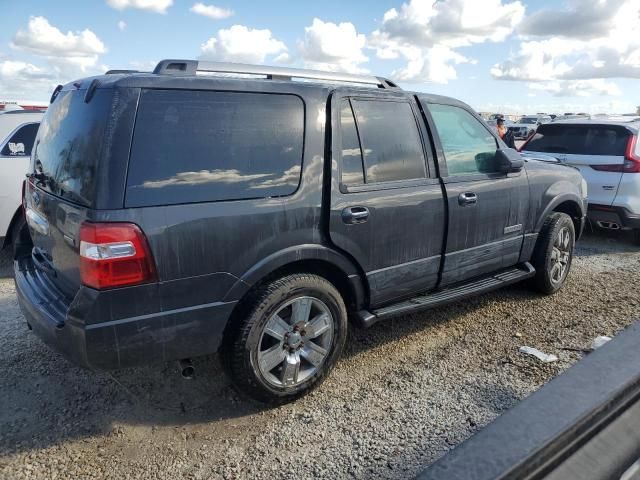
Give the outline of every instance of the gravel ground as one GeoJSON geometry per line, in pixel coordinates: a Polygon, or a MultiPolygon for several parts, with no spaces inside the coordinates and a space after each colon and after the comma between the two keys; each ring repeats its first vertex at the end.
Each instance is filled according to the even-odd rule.
{"type": "Polygon", "coordinates": [[[196,360],[197,376],[190,382],[179,377],[176,365],[157,365],[108,373],[80,370],[49,349],[27,330],[16,301],[12,279],[0,279],[0,479],[39,478],[196,478],[409,478],[582,357],[573,349],[586,348],[597,335],[614,335],[640,316],[637,282],[640,272],[640,250],[626,234],[589,234],[579,246],[568,284],[557,296],[541,297],[518,285],[443,308],[378,324],[368,331],[352,330],[348,350],[327,381],[319,389],[296,403],[271,410],[238,397],[222,374],[216,357],[196,360]],[[547,365],[517,351],[525,344],[559,356],[560,361],[547,365]]]}

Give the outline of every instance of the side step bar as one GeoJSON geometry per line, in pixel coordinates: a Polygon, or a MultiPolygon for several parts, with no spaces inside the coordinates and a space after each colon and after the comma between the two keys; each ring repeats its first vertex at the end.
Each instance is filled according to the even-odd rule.
{"type": "Polygon", "coordinates": [[[357,316],[364,327],[369,327],[379,321],[396,316],[436,307],[450,303],[460,299],[480,294],[522,281],[535,275],[535,269],[529,262],[525,263],[500,271],[489,276],[479,278],[447,289],[426,294],[368,312],[363,310],[358,312],[357,316]]]}

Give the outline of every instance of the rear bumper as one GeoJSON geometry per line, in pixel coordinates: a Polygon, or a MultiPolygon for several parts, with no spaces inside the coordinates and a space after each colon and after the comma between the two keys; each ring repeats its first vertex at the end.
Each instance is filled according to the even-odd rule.
{"type": "Polygon", "coordinates": [[[588,218],[593,222],[599,225],[603,224],[616,224],[623,228],[640,229],[640,214],[634,214],[624,207],[608,206],[590,204],[588,208],[588,218]]]}
{"type": "MultiPolygon", "coordinates": [[[[43,274],[35,269],[29,257],[15,261],[14,265],[16,290],[20,307],[30,327],[44,342],[76,364],[93,369],[113,369],[160,361],[166,361],[214,353],[218,350],[227,321],[236,302],[219,302],[118,318],[113,318],[95,323],[90,322],[97,304],[102,311],[100,317],[105,318],[105,307],[112,301],[98,298],[112,295],[114,291],[100,292],[82,286],[73,300],[66,298],[49,282],[43,274]]],[[[147,293],[139,290],[157,288],[156,284],[126,289],[131,291],[130,301],[154,303],[147,293]]]]}

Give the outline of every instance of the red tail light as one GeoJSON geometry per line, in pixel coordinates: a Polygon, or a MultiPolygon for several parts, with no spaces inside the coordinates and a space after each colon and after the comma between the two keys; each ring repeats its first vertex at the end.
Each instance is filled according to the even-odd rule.
{"type": "Polygon", "coordinates": [[[154,262],[146,239],[142,231],[137,225],[129,223],[90,223],[86,222],[81,225],[80,232],[80,272],[82,283],[92,288],[99,289],[128,286],[157,281],[157,276],[154,262]]]}
{"type": "Polygon", "coordinates": [[[624,161],[622,164],[606,165],[592,165],[592,169],[599,171],[631,173],[640,173],[640,157],[636,153],[637,136],[634,135],[629,137],[625,152],[624,161]]]}
{"type": "Polygon", "coordinates": [[[625,158],[623,172],[628,173],[640,173],[640,157],[636,153],[637,135],[634,135],[629,138],[625,154],[625,158]]]}

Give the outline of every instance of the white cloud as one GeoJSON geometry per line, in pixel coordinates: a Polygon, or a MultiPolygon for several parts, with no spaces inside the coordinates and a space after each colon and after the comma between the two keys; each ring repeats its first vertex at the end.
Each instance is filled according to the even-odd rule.
{"type": "Polygon", "coordinates": [[[0,61],[0,85],[2,85],[2,96],[10,98],[28,98],[38,94],[44,100],[43,94],[47,92],[50,93],[57,83],[55,76],[49,69],[42,68],[32,64],[21,61],[8,60],[0,61]]]}
{"type": "Polygon", "coordinates": [[[398,9],[392,8],[384,14],[382,25],[370,35],[368,45],[376,50],[376,55],[382,59],[394,59],[401,58],[407,61],[407,66],[391,74],[403,81],[428,81],[444,83],[456,77],[455,64],[474,62],[461,54],[455,49],[480,43],[502,41],[511,34],[524,15],[524,6],[519,1],[507,2],[500,0],[450,0],[446,2],[435,2],[431,0],[410,0],[398,9]]]}
{"type": "Polygon", "coordinates": [[[4,95],[15,96],[26,96],[26,92],[34,92],[40,98],[46,97],[57,83],[66,83],[76,78],[104,72],[108,68],[98,62],[99,56],[107,51],[106,47],[93,31],[88,30],[63,32],[51,24],[44,16],[30,17],[27,28],[18,30],[10,44],[11,48],[17,51],[32,54],[44,60],[44,65],[29,63],[20,58],[6,58],[0,64],[0,82],[4,95]]]}
{"type": "Polygon", "coordinates": [[[613,19],[618,9],[624,5],[625,0],[606,0],[586,1],[569,0],[567,9],[563,10],[545,9],[540,10],[526,17],[518,28],[519,33],[528,36],[556,36],[572,38],[595,38],[605,36],[609,33],[613,19]]]}
{"type": "Polygon", "coordinates": [[[540,88],[557,95],[616,94],[617,86],[610,82],[593,82],[594,79],[629,78],[640,78],[640,37],[633,33],[640,31],[640,3],[636,0],[586,0],[579,2],[573,0],[562,10],[542,10],[533,14],[523,22],[520,29],[521,42],[517,51],[507,60],[494,66],[490,71],[495,79],[537,82],[555,82],[552,89],[540,88]]]}
{"type": "Polygon", "coordinates": [[[553,81],[533,83],[527,84],[530,89],[536,91],[543,91],[549,93],[554,96],[560,97],[573,96],[583,97],[600,96],[617,96],[621,95],[621,91],[616,84],[600,79],[592,79],[590,80],[575,80],[553,81]]]}
{"type": "Polygon", "coordinates": [[[293,59],[289,53],[285,52],[283,52],[277,56],[273,59],[274,63],[287,64],[291,64],[293,61],[293,59]]]}
{"type": "Polygon", "coordinates": [[[90,30],[86,29],[82,31],[62,33],[59,29],[51,25],[45,17],[30,17],[27,30],[18,30],[11,43],[11,47],[42,56],[60,56],[70,58],[93,57],[106,52],[106,48],[102,41],[90,30]]]}
{"type": "Polygon", "coordinates": [[[203,3],[199,2],[193,5],[190,9],[191,12],[217,20],[229,18],[234,14],[233,10],[219,7],[212,5],[207,5],[203,3]]]}
{"type": "Polygon", "coordinates": [[[201,45],[201,59],[236,62],[257,63],[264,63],[267,56],[280,54],[287,51],[286,44],[272,37],[271,31],[267,29],[251,29],[241,25],[234,25],[228,29],[222,29],[217,32],[216,36],[212,37],[201,45]]]}
{"type": "Polygon", "coordinates": [[[151,11],[157,13],[165,14],[168,8],[173,5],[173,0],[107,0],[107,4],[111,7],[118,10],[123,10],[127,8],[132,8],[151,11]]]}
{"type": "Polygon", "coordinates": [[[119,30],[122,31],[124,31],[126,29],[127,25],[125,21],[120,20],[117,25],[119,30]]]}
{"type": "Polygon", "coordinates": [[[359,65],[369,60],[363,53],[366,41],[365,35],[357,33],[355,26],[351,23],[347,22],[337,24],[329,22],[324,22],[318,18],[314,18],[312,24],[305,28],[304,40],[299,45],[302,59],[307,67],[331,71],[341,71],[359,73],[367,71],[359,65]]]}
{"type": "Polygon", "coordinates": [[[410,82],[424,80],[436,83],[445,84],[449,81],[457,78],[457,74],[454,65],[471,62],[472,61],[447,46],[441,45],[436,45],[428,49],[410,48],[402,48],[400,51],[407,60],[407,65],[403,68],[392,72],[391,77],[399,81],[406,81],[410,82]]]}

